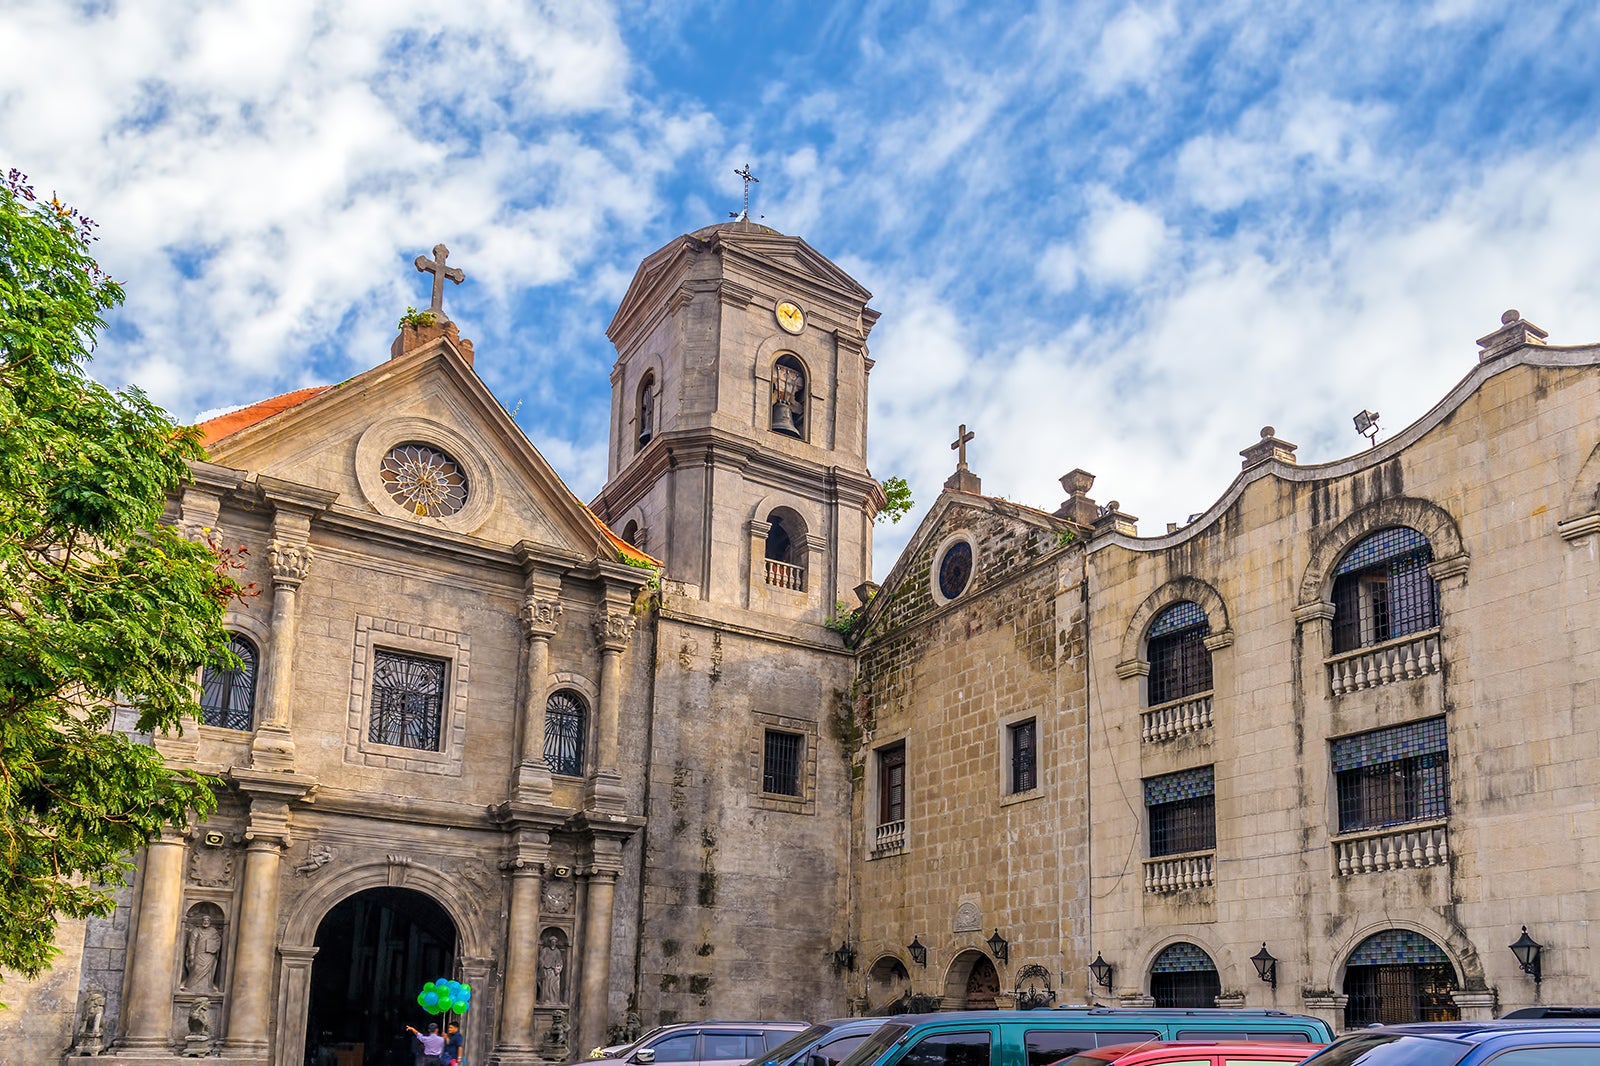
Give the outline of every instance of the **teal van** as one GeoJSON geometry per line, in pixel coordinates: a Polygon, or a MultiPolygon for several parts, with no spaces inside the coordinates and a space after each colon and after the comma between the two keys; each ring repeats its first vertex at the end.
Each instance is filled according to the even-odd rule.
{"type": "Polygon", "coordinates": [[[902,1016],[887,1022],[840,1065],[845,1066],[1044,1066],[1087,1049],[1148,1040],[1262,1041],[1330,1043],[1334,1034],[1327,1023],[1317,1018],[1272,1010],[1232,1009],[1136,1009],[1064,1007],[1051,1010],[1013,1011],[969,1011],[902,1016]]]}

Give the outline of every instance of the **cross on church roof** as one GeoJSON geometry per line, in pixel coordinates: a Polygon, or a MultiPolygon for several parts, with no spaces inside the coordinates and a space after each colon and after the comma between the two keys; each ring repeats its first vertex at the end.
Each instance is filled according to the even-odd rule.
{"type": "Polygon", "coordinates": [[[958,450],[958,469],[967,469],[966,444],[975,438],[975,433],[969,432],[965,424],[960,424],[957,440],[951,443],[951,450],[958,450]]]}
{"type": "Polygon", "coordinates": [[[420,272],[433,273],[431,300],[429,310],[441,320],[448,321],[449,317],[442,310],[443,283],[446,278],[459,285],[464,281],[464,271],[459,268],[446,266],[446,260],[450,250],[441,242],[433,247],[433,260],[420,254],[414,261],[416,269],[420,272]]]}
{"type": "Polygon", "coordinates": [[[743,204],[743,210],[735,218],[741,221],[749,221],[749,213],[750,187],[752,183],[759,183],[759,179],[755,177],[746,163],[743,167],[734,171],[736,175],[741,177],[744,185],[743,204]]]}

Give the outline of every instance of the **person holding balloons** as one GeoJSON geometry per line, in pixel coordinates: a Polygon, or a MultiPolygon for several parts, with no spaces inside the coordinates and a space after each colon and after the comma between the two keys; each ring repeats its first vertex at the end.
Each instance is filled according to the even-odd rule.
{"type": "Polygon", "coordinates": [[[409,1026],[405,1027],[413,1036],[419,1047],[417,1059],[418,1066],[442,1066],[442,1053],[446,1042],[444,1037],[439,1035],[437,1023],[429,1022],[426,1034],[420,1033],[416,1028],[409,1026]]]}

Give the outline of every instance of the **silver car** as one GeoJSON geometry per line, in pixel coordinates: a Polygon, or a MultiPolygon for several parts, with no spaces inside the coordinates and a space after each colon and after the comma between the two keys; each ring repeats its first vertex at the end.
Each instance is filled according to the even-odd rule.
{"type": "Polygon", "coordinates": [[[663,1026],[652,1031],[633,1044],[617,1048],[596,1049],[613,1054],[588,1059],[582,1066],[695,1066],[739,1066],[760,1057],[809,1027],[801,1021],[737,1020],[712,1020],[663,1026]]]}

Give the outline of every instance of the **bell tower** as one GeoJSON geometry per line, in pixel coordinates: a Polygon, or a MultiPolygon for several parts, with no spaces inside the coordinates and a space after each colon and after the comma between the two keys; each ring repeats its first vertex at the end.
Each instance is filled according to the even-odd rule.
{"type": "Polygon", "coordinates": [[[619,355],[613,369],[608,482],[592,505],[600,517],[626,538],[666,562],[666,576],[699,601],[817,624],[834,613],[836,601],[855,604],[854,587],[870,577],[873,518],[884,503],[882,489],[866,470],[867,338],[879,314],[867,305],[870,293],[803,240],[742,218],[681,236],[643,260],[607,332],[619,355]]]}

